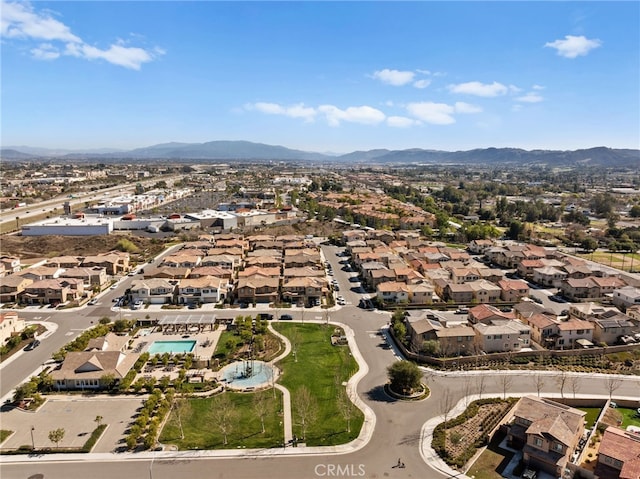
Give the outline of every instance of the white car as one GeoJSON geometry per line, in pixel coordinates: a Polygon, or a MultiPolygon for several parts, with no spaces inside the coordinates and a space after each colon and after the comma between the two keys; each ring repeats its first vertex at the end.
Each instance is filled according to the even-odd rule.
{"type": "Polygon", "coordinates": [[[135,310],[140,309],[141,309],[144,304],[145,303],[141,300],[136,300],[131,307],[131,308],[135,310]]]}

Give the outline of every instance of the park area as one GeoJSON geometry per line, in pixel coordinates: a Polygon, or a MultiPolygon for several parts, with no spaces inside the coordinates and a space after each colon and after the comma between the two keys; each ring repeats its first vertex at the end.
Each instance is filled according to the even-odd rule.
{"type": "MultiPolygon", "coordinates": [[[[357,365],[347,346],[333,345],[331,338],[343,334],[342,330],[329,325],[289,323],[274,323],[273,327],[288,338],[292,346],[292,352],[277,364],[282,372],[278,382],[290,391],[294,435],[299,442],[311,446],[343,444],[355,439],[359,433],[363,420],[363,414],[346,396],[346,382],[357,370],[357,365]]],[[[269,388],[260,391],[246,392],[226,392],[210,397],[185,397],[177,400],[160,435],[159,442],[183,450],[197,449],[256,448],[282,447],[284,439],[283,418],[284,414],[282,392],[269,388]]]]}

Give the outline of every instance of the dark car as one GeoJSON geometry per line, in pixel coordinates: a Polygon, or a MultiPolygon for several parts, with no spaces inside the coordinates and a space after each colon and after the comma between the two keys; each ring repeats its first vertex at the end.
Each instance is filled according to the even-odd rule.
{"type": "Polygon", "coordinates": [[[548,298],[552,301],[560,303],[566,303],[567,301],[562,297],[558,295],[553,295],[548,298]]]}
{"type": "Polygon", "coordinates": [[[279,319],[282,320],[291,320],[294,318],[289,314],[282,314],[279,319]]]}
{"type": "Polygon", "coordinates": [[[273,320],[273,316],[274,317],[272,314],[264,313],[260,313],[259,315],[258,313],[258,318],[262,320],[273,320]]]}
{"type": "Polygon", "coordinates": [[[38,346],[40,345],[40,341],[36,339],[29,343],[24,349],[26,351],[30,351],[34,349],[38,346]]]}

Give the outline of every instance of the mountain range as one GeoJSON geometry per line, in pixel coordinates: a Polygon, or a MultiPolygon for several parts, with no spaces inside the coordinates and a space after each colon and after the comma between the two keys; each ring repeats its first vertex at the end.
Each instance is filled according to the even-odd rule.
{"type": "Polygon", "coordinates": [[[72,161],[102,161],[106,162],[131,161],[173,160],[178,161],[300,161],[347,164],[496,164],[566,166],[640,167],[640,150],[599,147],[575,150],[527,150],[515,148],[486,148],[463,151],[449,151],[422,149],[417,148],[400,150],[377,149],[365,151],[356,151],[341,155],[334,155],[290,149],[285,147],[245,141],[211,141],[203,143],[165,143],[126,151],[109,149],[78,151],[11,146],[0,149],[0,156],[3,160],[30,161],[61,159],[72,161]]]}

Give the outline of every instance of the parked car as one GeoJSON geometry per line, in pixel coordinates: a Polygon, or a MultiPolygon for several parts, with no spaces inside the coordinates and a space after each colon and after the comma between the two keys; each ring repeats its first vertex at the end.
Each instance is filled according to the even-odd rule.
{"type": "Polygon", "coordinates": [[[40,345],[40,341],[36,339],[32,341],[24,348],[24,351],[30,351],[34,349],[40,345]]]}
{"type": "Polygon", "coordinates": [[[93,305],[97,304],[98,301],[97,298],[95,298],[91,299],[88,303],[88,305],[93,305]]]}
{"type": "Polygon", "coordinates": [[[259,313],[258,316],[259,319],[264,320],[273,320],[274,317],[273,314],[263,313],[259,313]]]}
{"type": "Polygon", "coordinates": [[[136,309],[141,309],[144,304],[144,303],[141,299],[137,300],[132,304],[131,309],[138,310],[136,309]]]}
{"type": "Polygon", "coordinates": [[[279,319],[282,320],[291,320],[294,318],[289,314],[282,314],[279,319]]]}

